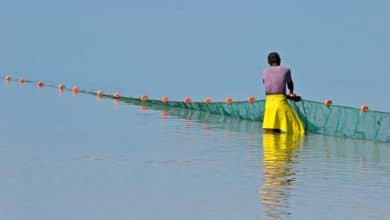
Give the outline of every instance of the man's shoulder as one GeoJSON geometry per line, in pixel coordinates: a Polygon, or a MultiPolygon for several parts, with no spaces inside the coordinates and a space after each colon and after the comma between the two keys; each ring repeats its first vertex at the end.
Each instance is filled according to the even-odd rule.
{"type": "Polygon", "coordinates": [[[280,66],[281,70],[282,69],[286,72],[290,72],[291,71],[289,67],[285,66],[280,66]]]}
{"type": "Polygon", "coordinates": [[[263,69],[262,73],[263,75],[268,74],[269,70],[268,66],[267,68],[263,69]]]}
{"type": "Polygon", "coordinates": [[[275,67],[268,67],[264,69],[262,73],[263,73],[263,75],[267,74],[276,73],[281,73],[281,74],[285,73],[289,73],[291,72],[290,68],[286,66],[280,66],[282,65],[275,67]]]}

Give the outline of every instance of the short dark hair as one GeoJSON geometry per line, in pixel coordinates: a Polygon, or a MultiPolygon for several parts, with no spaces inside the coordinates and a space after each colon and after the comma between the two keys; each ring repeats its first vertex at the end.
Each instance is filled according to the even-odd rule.
{"type": "Polygon", "coordinates": [[[275,64],[280,65],[281,61],[279,54],[276,52],[272,52],[268,54],[268,64],[271,65],[275,64]]]}

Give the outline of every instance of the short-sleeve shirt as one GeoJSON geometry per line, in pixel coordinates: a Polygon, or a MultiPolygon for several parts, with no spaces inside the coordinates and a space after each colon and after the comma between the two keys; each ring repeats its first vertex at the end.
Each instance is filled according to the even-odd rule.
{"type": "Polygon", "coordinates": [[[271,66],[269,67],[263,71],[263,75],[262,76],[266,94],[286,94],[286,87],[287,83],[292,84],[292,81],[291,72],[289,68],[281,66],[271,66]]]}

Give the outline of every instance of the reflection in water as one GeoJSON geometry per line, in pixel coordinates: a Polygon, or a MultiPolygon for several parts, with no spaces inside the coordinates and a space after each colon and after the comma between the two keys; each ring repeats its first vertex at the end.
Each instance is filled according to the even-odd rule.
{"type": "Polygon", "coordinates": [[[141,105],[140,108],[141,112],[144,112],[148,110],[148,106],[146,105],[141,105]]]}
{"type": "MultiPolygon", "coordinates": [[[[261,124],[257,121],[244,120],[232,117],[214,114],[207,112],[200,111],[182,108],[170,107],[159,104],[156,104],[148,102],[144,102],[130,99],[122,98],[119,102],[133,105],[140,106],[141,110],[145,111],[150,110],[155,110],[160,111],[160,115],[162,119],[166,119],[171,116],[179,118],[184,119],[184,127],[186,128],[190,127],[191,122],[195,121],[200,122],[205,125],[201,127],[207,132],[211,129],[219,128],[224,129],[230,131],[251,133],[256,135],[262,132],[261,124]]],[[[118,101],[117,105],[120,100],[114,99],[118,101]]]]}
{"type": "Polygon", "coordinates": [[[281,218],[285,215],[289,214],[288,200],[290,191],[295,180],[294,170],[293,172],[294,157],[296,150],[302,145],[303,135],[274,134],[270,133],[263,133],[263,165],[264,169],[263,178],[263,184],[260,192],[262,200],[265,215],[267,219],[277,219],[281,218]]]}
{"type": "Polygon", "coordinates": [[[161,119],[167,119],[168,117],[168,112],[165,110],[161,110],[160,113],[161,119]]]}

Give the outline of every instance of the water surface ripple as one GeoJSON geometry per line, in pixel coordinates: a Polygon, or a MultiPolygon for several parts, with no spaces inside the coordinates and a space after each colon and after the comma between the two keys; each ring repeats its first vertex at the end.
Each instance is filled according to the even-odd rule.
{"type": "Polygon", "coordinates": [[[0,219],[198,219],[387,219],[390,213],[390,148],[389,144],[317,135],[296,136],[263,134],[259,123],[239,120],[185,110],[145,108],[125,103],[114,103],[108,99],[98,101],[91,95],[80,94],[76,96],[66,92],[60,95],[55,90],[48,88],[38,89],[32,86],[20,86],[15,83],[0,85],[0,182],[0,219]]]}

